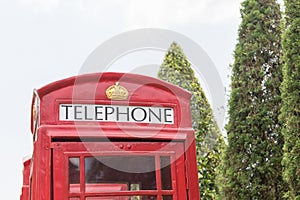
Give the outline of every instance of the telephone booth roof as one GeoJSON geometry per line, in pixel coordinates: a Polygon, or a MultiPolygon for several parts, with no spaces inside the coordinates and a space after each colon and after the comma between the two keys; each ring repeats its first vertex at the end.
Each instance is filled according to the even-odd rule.
{"type": "Polygon", "coordinates": [[[37,127],[46,126],[72,127],[73,126],[91,126],[95,125],[110,128],[124,126],[128,127],[133,126],[141,126],[146,129],[154,129],[158,127],[161,129],[175,130],[182,129],[191,129],[190,106],[190,100],[191,94],[185,90],[179,87],[158,79],[141,75],[124,73],[104,72],[106,73],[97,73],[75,76],[57,81],[49,84],[35,91],[33,96],[31,122],[31,129],[34,134],[37,127]],[[119,114],[118,116],[113,116],[113,112],[119,114]],[[96,116],[97,120],[95,120],[95,108],[96,110],[96,116]],[[119,116],[125,118],[120,120],[119,116]],[[89,113],[93,110],[94,113],[89,113]],[[124,113],[125,111],[130,113],[124,113]]]}

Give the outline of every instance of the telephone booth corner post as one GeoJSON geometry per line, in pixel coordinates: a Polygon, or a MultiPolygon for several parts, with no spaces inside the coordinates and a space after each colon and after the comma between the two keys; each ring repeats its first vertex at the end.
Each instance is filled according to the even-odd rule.
{"type": "Polygon", "coordinates": [[[23,173],[22,171],[23,177],[23,181],[21,193],[20,198],[20,200],[28,200],[29,192],[29,185],[30,169],[30,165],[31,159],[29,158],[24,158],[23,163],[23,173]]]}
{"type": "Polygon", "coordinates": [[[31,125],[34,141],[34,150],[30,166],[28,198],[23,198],[28,194],[22,193],[21,199],[40,200],[103,200],[122,199],[146,200],[150,199],[167,200],[173,199],[182,200],[200,199],[198,183],[194,132],[191,126],[190,107],[190,94],[184,90],[180,88],[160,80],[142,75],[107,72],[81,75],[54,82],[34,92],[32,106],[32,118],[31,125]]]}

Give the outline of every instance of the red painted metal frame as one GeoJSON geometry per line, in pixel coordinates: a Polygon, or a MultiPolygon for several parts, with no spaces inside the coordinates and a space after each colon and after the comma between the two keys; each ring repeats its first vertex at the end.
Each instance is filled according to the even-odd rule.
{"type": "Polygon", "coordinates": [[[32,112],[31,128],[34,138],[34,151],[29,165],[29,161],[24,164],[24,182],[22,191],[21,200],[58,200],[53,198],[53,185],[61,183],[54,182],[53,172],[54,168],[53,152],[57,143],[62,141],[66,142],[77,141],[80,146],[80,139],[86,139],[101,140],[107,138],[114,140],[153,142],[159,143],[167,141],[174,143],[181,142],[184,147],[184,169],[175,172],[186,175],[180,177],[186,179],[186,184],[178,185],[177,188],[183,187],[187,193],[187,199],[199,200],[199,190],[197,174],[196,156],[194,132],[191,127],[190,106],[190,94],[184,90],[180,88],[160,80],[153,78],[134,74],[112,73],[97,73],[77,76],[54,82],[36,91],[33,96],[32,108],[37,103],[37,119],[32,112]],[[73,104],[77,103],[88,104],[123,105],[155,106],[172,107],[174,110],[175,124],[146,124],[103,122],[67,122],[58,120],[58,107],[59,103],[68,103],[73,104]],[[105,94],[106,89],[117,81],[130,92],[128,101],[116,101],[108,99],[105,94]]]}
{"type": "MultiPolygon", "coordinates": [[[[162,195],[173,195],[173,200],[183,200],[187,199],[185,180],[185,171],[184,150],[183,143],[179,143],[179,142],[171,144],[164,142],[117,142],[87,143],[83,144],[64,142],[62,143],[54,143],[53,153],[54,183],[61,183],[54,185],[54,199],[59,200],[67,199],[71,197],[78,197],[82,200],[89,196],[117,196],[140,195],[158,195],[158,200],[162,200],[162,195]],[[106,155],[122,156],[127,155],[141,155],[154,156],[156,161],[156,174],[157,190],[125,191],[111,191],[92,193],[84,192],[86,186],[85,182],[80,182],[80,193],[71,193],[68,189],[68,177],[66,173],[68,170],[68,159],[71,157],[80,157],[81,162],[80,165],[81,172],[84,172],[84,158],[91,156],[104,156],[106,155]],[[162,190],[160,168],[159,156],[171,156],[172,180],[173,186],[173,190],[162,190]],[[125,146],[130,145],[130,149],[116,149],[120,145],[125,146]]],[[[81,173],[81,180],[85,180],[84,173],[81,173]]]]}
{"type": "Polygon", "coordinates": [[[30,169],[30,165],[31,159],[26,159],[23,163],[23,181],[22,192],[20,198],[22,200],[28,200],[29,192],[29,185],[30,169]]]}

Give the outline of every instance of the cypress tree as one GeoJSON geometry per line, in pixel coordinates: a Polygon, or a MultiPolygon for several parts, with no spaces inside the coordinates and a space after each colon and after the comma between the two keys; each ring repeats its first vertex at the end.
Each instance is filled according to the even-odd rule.
{"type": "Polygon", "coordinates": [[[280,11],[280,7],[275,0],[245,0],[242,4],[241,13],[242,21],[239,28],[238,37],[238,42],[234,54],[234,63],[232,67],[231,93],[229,103],[229,121],[226,127],[228,139],[228,145],[226,149],[223,162],[224,178],[223,188],[226,199],[281,199],[283,194],[284,187],[282,182],[282,165],[281,167],[283,139],[281,132],[281,125],[278,119],[281,105],[280,86],[282,79],[282,74],[280,62],[281,52],[281,42],[280,37],[281,33],[280,24],[281,16],[280,11]]]}
{"type": "Polygon", "coordinates": [[[174,84],[187,90],[192,93],[191,104],[192,123],[195,131],[197,154],[198,171],[200,187],[200,195],[201,199],[215,199],[216,195],[218,192],[215,181],[217,165],[219,164],[220,158],[220,153],[223,143],[223,139],[213,116],[213,112],[196,76],[195,75],[191,65],[184,54],[180,46],[175,42],[173,42],[167,52],[163,63],[162,64],[158,73],[158,77],[161,79],[174,84]]]}
{"type": "Polygon", "coordinates": [[[300,199],[300,0],[285,0],[285,30],[282,39],[283,59],[283,81],[281,87],[283,105],[281,111],[280,120],[283,125],[282,133],[285,139],[284,148],[284,154],[282,163],[284,167],[283,176],[289,186],[289,190],[286,195],[289,199],[300,199]]]}

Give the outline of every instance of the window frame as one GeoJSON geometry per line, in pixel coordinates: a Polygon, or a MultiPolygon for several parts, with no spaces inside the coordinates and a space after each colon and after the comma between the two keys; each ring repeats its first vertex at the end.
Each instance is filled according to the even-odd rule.
{"type": "Polygon", "coordinates": [[[182,142],[128,142],[123,141],[119,142],[87,142],[83,143],[79,142],[57,142],[53,149],[53,193],[54,199],[71,199],[76,197],[81,200],[86,200],[87,197],[115,197],[124,196],[124,199],[128,199],[128,196],[144,196],[142,195],[157,196],[157,200],[162,200],[164,196],[168,196],[172,195],[173,200],[181,199],[182,200],[186,199],[186,195],[184,145],[182,142]],[[85,173],[85,157],[110,156],[135,156],[133,155],[142,156],[154,156],[155,160],[156,190],[127,190],[98,192],[86,192],[85,173]],[[69,158],[73,158],[75,157],[80,159],[80,175],[79,192],[71,192],[69,189],[69,175],[68,171],[69,165],[69,158]],[[171,190],[163,190],[162,187],[161,171],[160,166],[161,162],[161,158],[166,156],[170,157],[171,176],[172,188],[171,190]]]}

